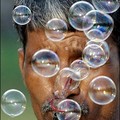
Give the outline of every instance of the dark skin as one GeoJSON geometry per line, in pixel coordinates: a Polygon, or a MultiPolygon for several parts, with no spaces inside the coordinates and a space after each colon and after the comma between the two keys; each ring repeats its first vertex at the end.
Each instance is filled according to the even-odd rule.
{"type": "MultiPolygon", "coordinates": [[[[52,112],[43,113],[42,110],[42,106],[46,100],[53,97],[54,87],[55,80],[57,75],[53,77],[49,78],[47,78],[40,76],[33,71],[31,64],[32,57],[34,53],[41,49],[49,49],[57,53],[60,59],[60,69],[67,67],[75,60],[77,59],[81,59],[83,50],[87,41],[87,39],[83,32],[68,32],[66,38],[61,42],[52,42],[47,39],[44,32],[44,29],[38,29],[38,30],[30,32],[30,31],[27,32],[28,36],[27,44],[26,46],[25,55],[23,49],[18,49],[19,55],[19,63],[21,71],[22,74],[26,85],[31,96],[32,103],[34,111],[38,120],[52,120],[53,118],[52,112]]],[[[110,58],[107,63],[103,66],[96,69],[92,69],[90,70],[90,74],[86,79],[82,81],[79,87],[72,91],[68,91],[66,98],[69,98],[74,100],[78,102],[79,104],[84,103],[88,105],[89,107],[89,114],[85,116],[83,115],[80,120],[111,120],[111,118],[116,111],[115,111],[117,107],[118,94],[117,92],[117,96],[113,102],[107,105],[103,106],[97,105],[92,102],[88,96],[88,87],[91,80],[96,77],[102,75],[110,77],[114,81],[116,85],[118,85],[119,79],[119,63],[118,50],[111,37],[107,38],[107,42],[109,45],[111,51],[110,52],[110,58]]],[[[115,119],[113,120],[117,120],[117,115],[115,119]]]]}

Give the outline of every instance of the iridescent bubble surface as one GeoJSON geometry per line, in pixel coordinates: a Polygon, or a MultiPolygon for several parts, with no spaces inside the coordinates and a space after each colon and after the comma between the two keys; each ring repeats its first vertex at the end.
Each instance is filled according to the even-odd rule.
{"type": "Polygon", "coordinates": [[[92,68],[96,68],[101,66],[105,64],[106,63],[108,59],[107,60],[107,55],[103,49],[103,48],[96,44],[91,44],[87,46],[86,46],[83,51],[83,59],[87,64],[88,65],[92,68]]]}
{"type": "Polygon", "coordinates": [[[24,25],[28,24],[31,20],[31,15],[32,17],[31,11],[27,6],[23,5],[18,5],[20,6],[15,7],[14,11],[13,9],[12,17],[15,23],[17,23],[19,25],[24,25]]]}
{"type": "Polygon", "coordinates": [[[56,75],[60,68],[60,61],[58,55],[54,52],[50,50],[46,49],[42,49],[38,51],[33,55],[32,60],[32,67],[35,72],[41,76],[46,77],[51,77],[55,75],[56,75]]]}
{"type": "Polygon", "coordinates": [[[92,25],[93,27],[93,24],[91,20],[92,19],[88,19],[90,18],[85,15],[90,11],[95,9],[94,8],[89,2],[83,1],[79,1],[75,3],[70,7],[69,12],[69,22],[70,24],[74,29],[82,31],[87,29],[91,27],[92,25]]]}
{"type": "Polygon", "coordinates": [[[80,76],[78,72],[78,74],[74,72],[75,71],[70,68],[63,68],[59,73],[57,77],[56,76],[55,86],[54,84],[54,89],[55,93],[54,91],[55,96],[62,98],[64,98],[67,92],[70,91],[74,90],[75,89],[79,86],[80,82],[80,76]]]}
{"type": "Polygon", "coordinates": [[[16,117],[20,115],[25,111],[26,107],[26,98],[22,92],[18,90],[14,89],[11,89],[7,91],[2,95],[1,103],[1,107],[4,113],[11,117],[16,117]]]}
{"type": "Polygon", "coordinates": [[[70,66],[74,71],[75,69],[75,72],[79,72],[80,74],[80,80],[84,80],[87,76],[88,77],[90,70],[89,66],[83,61],[81,60],[76,60],[72,62],[70,66]]]}
{"type": "Polygon", "coordinates": [[[45,33],[48,39],[55,42],[63,40],[65,38],[68,28],[66,22],[64,20],[56,18],[49,20],[46,25],[45,33]]]}
{"type": "Polygon", "coordinates": [[[95,103],[99,105],[105,105],[110,103],[115,99],[116,95],[116,86],[112,79],[106,76],[99,76],[95,78],[94,78],[91,82],[89,86],[89,96],[91,100],[95,103]]]}
{"type": "Polygon", "coordinates": [[[120,6],[120,1],[118,0],[92,0],[92,2],[96,9],[97,9],[106,13],[112,13],[116,11],[117,11],[120,6]]]}
{"type": "MultiPolygon", "coordinates": [[[[85,35],[89,38],[87,39],[89,39],[93,41],[97,41],[98,42],[106,40],[110,35],[112,31],[114,26],[114,22],[111,16],[107,14],[97,10],[93,10],[89,12],[85,15],[88,16],[89,20],[90,18],[93,24],[93,26],[87,30],[84,30],[85,35]]],[[[85,22],[87,22],[86,20],[85,22]]]]}
{"type": "Polygon", "coordinates": [[[66,112],[61,112],[57,113],[57,116],[58,120],[79,120],[81,116],[81,108],[79,104],[77,102],[70,99],[66,99],[62,101],[57,105],[59,106],[57,106],[59,110],[63,110],[66,112]]]}

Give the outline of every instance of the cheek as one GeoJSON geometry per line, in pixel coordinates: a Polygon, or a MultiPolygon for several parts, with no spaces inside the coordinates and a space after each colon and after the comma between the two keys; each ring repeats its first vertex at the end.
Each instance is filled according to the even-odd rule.
{"type": "Polygon", "coordinates": [[[118,102],[118,94],[116,97],[113,102],[110,103],[106,105],[100,106],[102,105],[98,105],[94,103],[93,103],[89,97],[88,93],[89,89],[89,85],[91,81],[95,78],[99,76],[107,76],[111,78],[115,83],[117,88],[118,88],[118,84],[117,84],[119,79],[118,78],[118,74],[115,74],[119,72],[117,71],[116,67],[108,65],[108,64],[105,65],[97,69],[92,69],[90,70],[90,74],[87,79],[83,80],[80,85],[80,91],[79,102],[82,103],[84,101],[86,104],[86,101],[89,107],[89,114],[88,119],[98,119],[98,118],[102,120],[102,119],[106,119],[110,118],[114,111],[116,110],[118,102]]]}
{"type": "Polygon", "coordinates": [[[53,84],[52,83],[52,79],[45,78],[38,75],[33,71],[31,67],[25,67],[25,82],[29,92],[32,97],[37,100],[38,103],[42,103],[44,101],[50,96],[52,95],[53,84]]]}

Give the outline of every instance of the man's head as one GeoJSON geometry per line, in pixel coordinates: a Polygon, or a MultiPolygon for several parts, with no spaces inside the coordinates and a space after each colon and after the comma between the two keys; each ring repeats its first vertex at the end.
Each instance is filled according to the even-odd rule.
{"type": "MultiPolygon", "coordinates": [[[[32,57],[38,50],[45,49],[51,50],[55,52],[58,56],[60,60],[60,70],[66,67],[69,67],[72,62],[77,59],[82,59],[82,53],[84,49],[88,39],[83,32],[73,29],[70,25],[68,21],[69,9],[71,5],[77,1],[77,0],[49,0],[17,0],[15,7],[22,4],[30,8],[32,12],[32,19],[30,23],[26,25],[21,26],[16,24],[15,25],[20,36],[20,39],[23,45],[23,49],[19,49],[19,63],[22,74],[26,85],[29,92],[31,96],[32,105],[38,120],[45,120],[49,119],[52,120],[53,116],[52,112],[43,113],[42,108],[46,101],[54,97],[54,87],[56,78],[59,73],[54,76],[49,78],[38,75],[32,68],[32,57]],[[68,31],[64,40],[59,42],[55,42],[48,40],[45,34],[45,26],[47,22],[54,18],[58,18],[63,20],[67,23],[68,27],[68,31]]],[[[110,49],[110,57],[107,63],[99,68],[90,70],[90,74],[85,80],[81,81],[80,85],[75,90],[69,91],[65,97],[74,100],[80,104],[86,104],[89,108],[89,112],[86,116],[82,115],[81,120],[95,120],[99,119],[100,120],[117,120],[118,113],[117,113],[119,106],[118,107],[119,89],[119,51],[118,47],[120,44],[120,36],[119,38],[120,30],[120,16],[120,8],[117,12],[112,14],[114,20],[115,26],[113,31],[110,37],[106,40],[109,45],[110,49]],[[107,105],[103,106],[97,105],[90,100],[88,93],[89,83],[96,77],[101,75],[108,76],[113,80],[116,85],[117,89],[117,95],[114,101],[107,105]]]]}

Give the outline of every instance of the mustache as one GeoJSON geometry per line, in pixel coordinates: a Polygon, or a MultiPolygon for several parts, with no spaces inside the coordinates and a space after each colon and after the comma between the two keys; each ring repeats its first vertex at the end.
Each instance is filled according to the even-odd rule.
{"type": "MultiPolygon", "coordinates": [[[[52,112],[53,114],[53,120],[58,120],[56,113],[58,112],[57,110],[57,112],[52,109],[51,104],[49,101],[47,101],[42,105],[42,109],[43,113],[52,112]]],[[[87,103],[85,102],[81,103],[82,104],[78,103],[80,105],[81,109],[81,113],[83,116],[87,116],[89,113],[89,107],[87,103]]]]}

